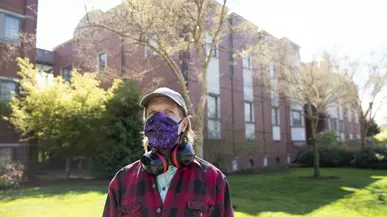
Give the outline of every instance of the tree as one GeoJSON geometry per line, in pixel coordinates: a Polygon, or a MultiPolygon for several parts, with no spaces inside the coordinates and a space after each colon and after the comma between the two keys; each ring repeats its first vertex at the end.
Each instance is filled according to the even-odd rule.
{"type": "Polygon", "coordinates": [[[147,48],[147,53],[151,56],[156,56],[164,62],[171,70],[178,81],[184,97],[188,106],[189,114],[193,117],[194,123],[194,130],[196,134],[195,142],[195,150],[198,156],[202,156],[202,140],[204,124],[204,111],[207,99],[207,89],[206,78],[211,75],[206,72],[214,52],[219,52],[220,47],[218,45],[228,33],[229,28],[227,20],[228,18],[227,0],[223,0],[219,3],[213,0],[129,0],[111,10],[96,17],[87,17],[87,22],[78,28],[84,32],[84,35],[105,31],[113,33],[120,38],[127,49],[126,52],[137,52],[142,49],[147,48]],[[189,67],[190,72],[195,74],[199,83],[200,98],[197,103],[191,99],[186,81],[187,77],[187,72],[185,68],[181,66],[181,61],[187,61],[186,63],[194,67],[189,67]]]}
{"type": "Polygon", "coordinates": [[[376,135],[380,133],[381,131],[380,127],[378,125],[375,121],[376,120],[372,119],[367,132],[367,137],[371,137],[376,135]]]}
{"type": "Polygon", "coordinates": [[[20,70],[17,74],[21,77],[20,84],[20,94],[13,98],[10,104],[12,113],[11,114],[9,120],[21,134],[25,141],[34,140],[47,140],[55,142],[43,148],[47,151],[60,153],[66,156],[66,176],[69,178],[71,158],[76,155],[81,154],[91,147],[93,140],[98,133],[95,126],[95,121],[100,119],[106,108],[104,103],[112,96],[112,92],[117,88],[118,81],[110,89],[106,90],[99,87],[100,82],[96,78],[95,73],[85,73],[82,75],[73,70],[71,82],[66,82],[60,77],[55,78],[52,85],[43,88],[38,85],[37,76],[37,70],[30,64],[28,59],[24,59],[18,58],[18,63],[20,70]]]}
{"type": "Polygon", "coordinates": [[[337,70],[339,65],[335,57],[327,52],[323,53],[323,61],[318,62],[313,60],[311,63],[302,63],[298,65],[288,54],[290,47],[288,42],[279,46],[280,50],[283,54],[279,55],[281,59],[275,59],[280,69],[276,73],[275,85],[269,87],[288,101],[292,105],[296,105],[305,108],[305,117],[311,122],[311,138],[308,138],[313,149],[314,155],[314,177],[320,177],[319,160],[319,148],[316,142],[317,130],[320,115],[332,105],[347,105],[352,95],[354,89],[354,85],[346,75],[337,70]]]}
{"type": "Polygon", "coordinates": [[[364,57],[362,61],[357,60],[352,58],[346,57],[346,66],[344,69],[349,78],[358,86],[352,98],[354,102],[354,106],[359,117],[360,123],[361,149],[364,150],[366,143],[366,138],[370,128],[375,121],[374,119],[381,107],[387,103],[387,97],[382,97],[383,92],[386,90],[387,84],[387,64],[386,51],[379,52],[372,51],[368,57],[364,57]]]}
{"type": "Polygon", "coordinates": [[[136,82],[132,81],[124,81],[113,93],[113,97],[105,102],[106,109],[98,125],[101,126],[98,140],[96,145],[97,147],[91,159],[93,169],[98,175],[111,178],[121,168],[139,159],[143,151],[141,134],[140,133],[143,129],[143,123],[140,116],[138,115],[141,111],[138,103],[140,94],[136,82]]]}

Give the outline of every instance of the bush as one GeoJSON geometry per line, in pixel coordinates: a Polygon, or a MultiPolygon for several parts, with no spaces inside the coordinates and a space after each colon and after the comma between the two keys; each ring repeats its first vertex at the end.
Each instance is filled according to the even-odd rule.
{"type": "Polygon", "coordinates": [[[387,148],[366,148],[366,149],[357,153],[356,154],[354,159],[352,162],[353,166],[357,168],[379,169],[387,169],[387,148]]]}
{"type": "Polygon", "coordinates": [[[100,123],[101,129],[101,143],[97,144],[96,150],[90,160],[91,168],[92,172],[99,177],[110,178],[121,168],[139,159],[143,152],[141,132],[143,127],[142,120],[140,114],[140,108],[138,104],[140,94],[135,83],[131,81],[127,81],[119,88],[114,93],[114,97],[106,103],[106,111],[100,123]]]}
{"type": "Polygon", "coordinates": [[[21,163],[17,162],[15,162],[6,165],[0,169],[0,188],[18,187],[23,180],[24,174],[24,167],[21,163]]]}
{"type": "Polygon", "coordinates": [[[344,147],[344,143],[343,143],[338,135],[333,131],[323,131],[325,132],[318,133],[316,136],[316,142],[319,148],[330,148],[337,149],[342,148],[344,147]]]}
{"type": "MultiPolygon", "coordinates": [[[[351,166],[351,161],[353,160],[354,152],[348,150],[342,149],[337,149],[339,148],[334,149],[320,148],[319,150],[320,162],[320,166],[323,167],[346,167],[351,166]]],[[[296,158],[296,163],[298,163],[302,165],[303,166],[312,167],[313,165],[314,160],[313,152],[313,148],[307,148],[300,152],[300,153],[297,159],[296,158]]]]}

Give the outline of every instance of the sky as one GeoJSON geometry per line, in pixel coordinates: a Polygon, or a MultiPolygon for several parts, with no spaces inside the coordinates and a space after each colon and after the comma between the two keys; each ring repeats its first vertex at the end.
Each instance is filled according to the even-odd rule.
{"type": "MultiPolygon", "coordinates": [[[[286,37],[300,46],[301,61],[309,61],[318,57],[319,53],[325,49],[338,49],[340,53],[349,55],[354,58],[365,59],[372,49],[378,51],[387,46],[387,30],[386,26],[387,14],[385,10],[387,6],[387,1],[380,0],[258,0],[233,0],[230,5],[231,10],[251,21],[261,28],[278,38],[286,37]]],[[[37,39],[37,46],[44,49],[51,50],[56,46],[72,38],[73,32],[79,21],[85,15],[85,10],[100,9],[104,11],[119,4],[123,0],[39,0],[37,39]]],[[[378,112],[377,123],[387,123],[387,105],[378,112]]],[[[358,80],[362,81],[362,73],[359,72],[358,80]]]]}

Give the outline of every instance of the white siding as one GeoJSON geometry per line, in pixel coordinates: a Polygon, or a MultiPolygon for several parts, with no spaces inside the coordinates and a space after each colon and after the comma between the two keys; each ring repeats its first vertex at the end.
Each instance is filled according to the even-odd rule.
{"type": "Polygon", "coordinates": [[[305,132],[305,128],[291,128],[291,140],[294,141],[304,141],[306,140],[305,136],[306,138],[305,132]]]}
{"type": "Polygon", "coordinates": [[[280,141],[281,139],[281,135],[280,126],[273,126],[273,140],[276,141],[280,141]]]}
{"type": "Polygon", "coordinates": [[[238,169],[238,163],[237,159],[233,159],[235,160],[232,160],[232,169],[233,171],[237,171],[238,169]]]}
{"type": "Polygon", "coordinates": [[[207,84],[207,92],[209,93],[220,94],[220,82],[219,77],[220,79],[219,66],[219,59],[215,58],[212,58],[209,63],[207,70],[206,78],[207,84]]]}

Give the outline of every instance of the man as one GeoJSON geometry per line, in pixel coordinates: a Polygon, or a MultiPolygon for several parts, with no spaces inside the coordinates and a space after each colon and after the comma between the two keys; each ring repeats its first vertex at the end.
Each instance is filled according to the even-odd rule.
{"type": "Polygon", "coordinates": [[[185,100],[180,94],[168,88],[160,88],[140,99],[140,105],[144,110],[145,129],[144,148],[146,153],[137,161],[119,170],[110,183],[106,202],[102,217],[131,216],[154,217],[182,217],[197,216],[220,217],[234,217],[230,194],[229,185],[225,176],[215,167],[208,162],[195,156],[192,144],[193,134],[185,100]]]}

